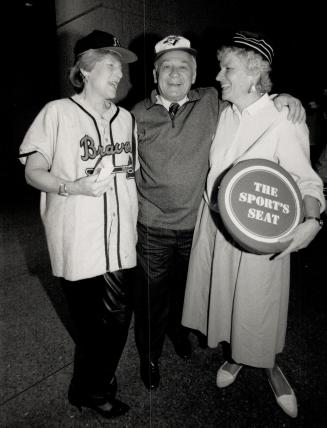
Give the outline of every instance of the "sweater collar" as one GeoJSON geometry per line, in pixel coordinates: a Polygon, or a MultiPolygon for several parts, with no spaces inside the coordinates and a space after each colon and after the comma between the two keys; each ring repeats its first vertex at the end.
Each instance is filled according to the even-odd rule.
{"type": "MultiPolygon", "coordinates": [[[[157,90],[155,88],[151,93],[150,97],[145,100],[145,106],[148,110],[149,109],[155,105],[157,104],[157,96],[159,95],[157,90]]],[[[199,91],[196,89],[191,89],[187,96],[188,97],[188,101],[186,102],[192,102],[196,101],[200,99],[199,91]]]]}

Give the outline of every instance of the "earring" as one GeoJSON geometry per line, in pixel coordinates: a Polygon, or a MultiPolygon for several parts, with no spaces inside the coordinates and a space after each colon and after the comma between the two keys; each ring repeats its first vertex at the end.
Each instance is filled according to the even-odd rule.
{"type": "Polygon", "coordinates": [[[254,83],[252,83],[248,91],[248,93],[252,93],[256,92],[256,87],[254,83]]]}
{"type": "Polygon", "coordinates": [[[84,73],[80,71],[80,74],[82,79],[85,84],[87,80],[87,77],[84,73]]]}

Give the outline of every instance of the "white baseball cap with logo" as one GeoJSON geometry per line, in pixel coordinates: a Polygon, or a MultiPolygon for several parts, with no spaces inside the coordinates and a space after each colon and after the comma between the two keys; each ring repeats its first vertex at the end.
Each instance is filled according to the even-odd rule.
{"type": "Polygon", "coordinates": [[[197,53],[196,49],[191,48],[191,44],[189,40],[181,36],[175,35],[169,35],[163,39],[158,42],[155,46],[155,61],[162,55],[167,52],[174,51],[184,51],[196,57],[197,53]]]}

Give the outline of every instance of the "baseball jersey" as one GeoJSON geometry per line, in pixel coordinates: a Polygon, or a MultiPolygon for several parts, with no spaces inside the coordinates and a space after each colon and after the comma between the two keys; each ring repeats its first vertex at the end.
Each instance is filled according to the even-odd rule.
{"type": "Polygon", "coordinates": [[[134,174],[139,165],[137,157],[137,142],[135,120],[129,112],[111,103],[110,108],[101,116],[76,94],[72,97],[53,101],[44,106],[28,130],[20,147],[20,158],[22,163],[26,163],[26,156],[36,151],[41,153],[47,161],[52,174],[64,180],[73,181],[93,173],[94,169],[103,168],[107,171],[112,171],[113,179],[109,182],[107,192],[100,198],[82,195],[70,195],[66,197],[53,193],[41,192],[41,216],[45,229],[53,274],[71,281],[93,277],[104,273],[136,266],[136,253],[135,248],[137,239],[136,226],[138,209],[136,188],[134,174]]]}

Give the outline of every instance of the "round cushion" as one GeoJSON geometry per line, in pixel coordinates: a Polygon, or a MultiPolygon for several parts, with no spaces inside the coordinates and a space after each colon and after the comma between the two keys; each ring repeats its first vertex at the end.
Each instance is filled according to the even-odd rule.
{"type": "Polygon", "coordinates": [[[286,170],[274,162],[264,159],[252,159],[241,161],[228,170],[221,181],[218,194],[218,208],[225,227],[229,233],[238,244],[246,250],[258,254],[278,253],[285,249],[290,243],[279,243],[279,239],[286,237],[297,225],[303,221],[303,215],[302,196],[295,181],[286,170]]]}

